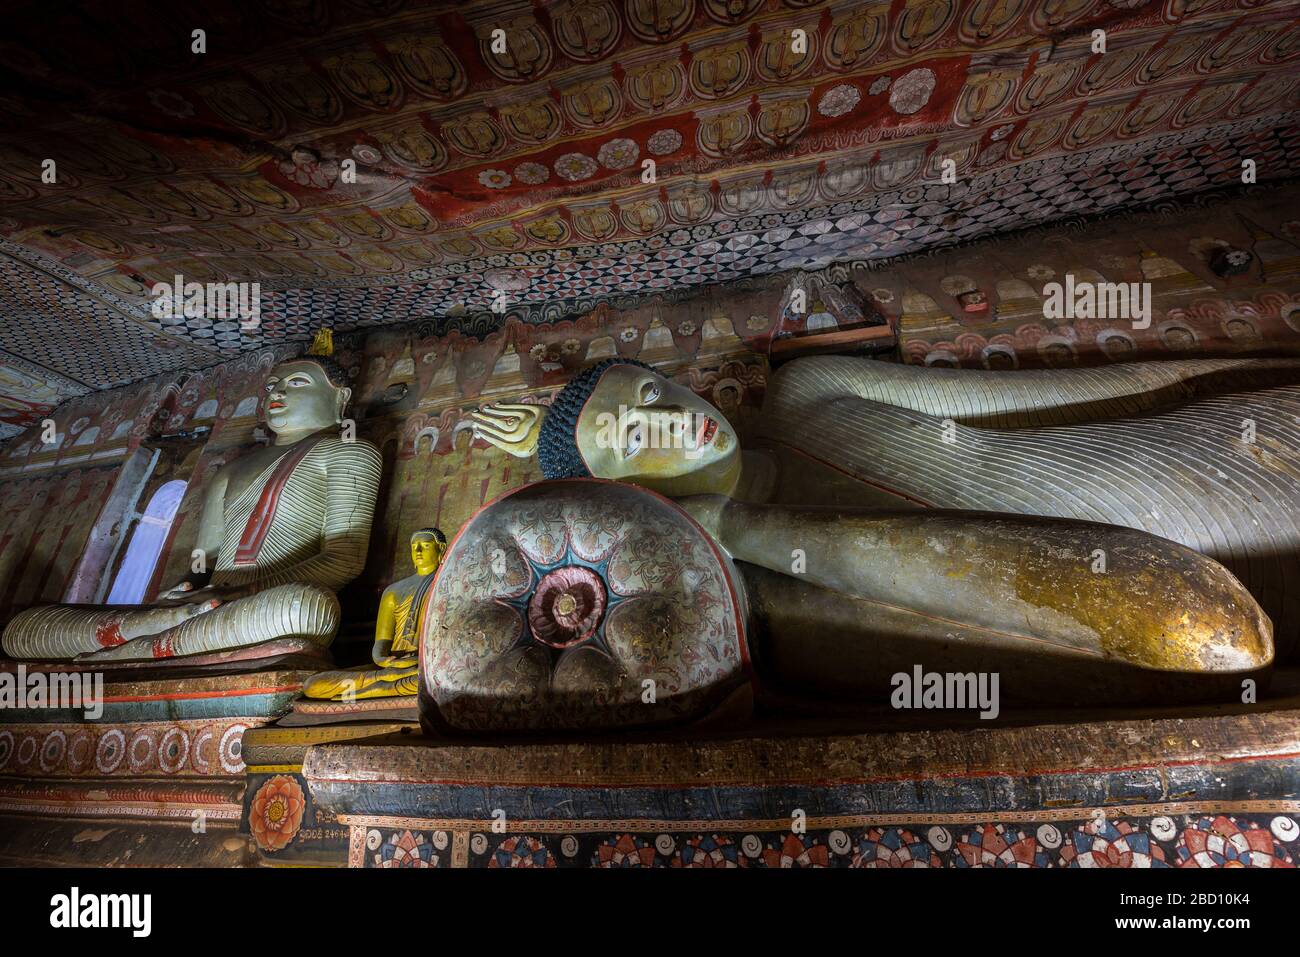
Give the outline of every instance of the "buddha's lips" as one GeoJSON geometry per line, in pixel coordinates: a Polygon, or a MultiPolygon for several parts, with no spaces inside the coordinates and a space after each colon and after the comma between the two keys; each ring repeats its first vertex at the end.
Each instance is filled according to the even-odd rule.
{"type": "Polygon", "coordinates": [[[696,448],[701,448],[709,444],[717,434],[718,428],[718,422],[707,416],[700,416],[700,424],[697,430],[695,445],[696,448]]]}
{"type": "Polygon", "coordinates": [[[268,404],[268,410],[277,410],[286,408],[286,403],[279,401],[274,401],[268,404]]]}

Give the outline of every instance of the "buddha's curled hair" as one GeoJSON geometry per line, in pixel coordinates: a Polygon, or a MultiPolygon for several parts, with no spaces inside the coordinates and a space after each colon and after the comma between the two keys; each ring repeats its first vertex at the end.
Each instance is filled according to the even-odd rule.
{"type": "Polygon", "coordinates": [[[351,377],[341,364],[334,357],[318,355],[305,354],[292,361],[298,361],[315,363],[324,371],[329,382],[336,388],[352,387],[352,381],[351,377]]]}
{"type": "Polygon", "coordinates": [[[294,361],[307,361],[314,362],[324,371],[329,382],[336,388],[350,388],[353,384],[349,373],[336,358],[333,331],[330,327],[321,327],[317,331],[312,342],[305,352],[294,361]]]}
{"type": "Polygon", "coordinates": [[[651,366],[636,360],[615,358],[602,361],[577,374],[557,394],[544,420],[539,434],[537,450],[538,461],[545,478],[549,479],[591,477],[578,448],[576,438],[576,427],[579,416],[604,372],[613,366],[628,365],[654,371],[651,366]]]}

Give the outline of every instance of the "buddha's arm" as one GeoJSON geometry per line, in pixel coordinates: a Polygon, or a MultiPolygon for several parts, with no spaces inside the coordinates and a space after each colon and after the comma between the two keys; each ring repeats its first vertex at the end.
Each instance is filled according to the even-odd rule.
{"type": "Polygon", "coordinates": [[[821,357],[792,362],[778,372],[768,392],[768,404],[773,415],[800,418],[810,408],[820,407],[829,398],[850,395],[971,425],[1016,428],[1128,416],[1203,394],[1300,380],[1300,363],[1293,360],[1209,359],[1130,363],[1097,368],[980,371],[961,369],[926,368],[851,357],[821,357]]]}
{"type": "Polygon", "coordinates": [[[213,478],[209,487],[205,492],[195,549],[201,553],[203,561],[198,570],[193,572],[175,586],[158,595],[161,600],[168,600],[192,598],[209,583],[221,547],[224,530],[224,503],[228,480],[227,472],[222,468],[213,478]]]}
{"type": "Polygon", "coordinates": [[[379,484],[382,461],[378,451],[370,444],[362,441],[348,442],[337,440],[326,463],[326,491],[322,515],[294,516],[297,521],[321,521],[321,549],[316,555],[287,567],[270,571],[258,576],[255,584],[258,589],[294,582],[306,582],[335,592],[356,577],[364,567],[379,484]]]}
{"type": "Polygon", "coordinates": [[[1248,591],[1220,564],[1181,545],[1130,528],[1067,520],[980,512],[825,509],[749,505],[713,497],[680,500],[735,558],[861,599],[902,608],[934,619],[937,634],[953,624],[971,625],[1041,650],[1055,646],[1061,654],[1116,659],[1143,667],[1193,672],[1246,670],[1267,664],[1272,658],[1271,625],[1248,591]],[[1098,551],[1104,553],[1104,571],[1098,571],[1098,551]]]}
{"type": "Polygon", "coordinates": [[[392,588],[386,589],[382,596],[376,622],[375,642],[372,651],[372,660],[378,667],[389,667],[395,659],[390,654],[391,646],[395,633],[397,601],[392,588]]]}

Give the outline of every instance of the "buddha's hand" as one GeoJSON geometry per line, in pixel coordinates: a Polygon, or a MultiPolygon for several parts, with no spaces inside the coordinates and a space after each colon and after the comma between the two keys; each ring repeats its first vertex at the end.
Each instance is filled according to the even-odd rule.
{"type": "Polygon", "coordinates": [[[725,546],[723,522],[725,512],[734,504],[731,499],[723,495],[709,494],[683,497],[675,500],[718,544],[725,546]]]}
{"type": "Polygon", "coordinates": [[[192,582],[183,582],[160,595],[157,604],[168,606],[207,604],[212,608],[252,593],[256,589],[250,585],[230,586],[209,585],[195,588],[192,582]]]}
{"type": "Polygon", "coordinates": [[[197,590],[191,581],[183,581],[157,595],[158,603],[167,602],[189,603],[187,602],[197,590]]]}
{"type": "Polygon", "coordinates": [[[513,403],[490,403],[472,412],[471,417],[474,423],[474,434],[495,446],[517,457],[528,458],[534,454],[547,409],[543,406],[513,403]]]}
{"type": "Polygon", "coordinates": [[[154,604],[163,607],[181,607],[195,605],[206,605],[210,603],[213,609],[221,603],[222,598],[212,586],[197,587],[191,582],[185,581],[160,594],[154,604]]]}

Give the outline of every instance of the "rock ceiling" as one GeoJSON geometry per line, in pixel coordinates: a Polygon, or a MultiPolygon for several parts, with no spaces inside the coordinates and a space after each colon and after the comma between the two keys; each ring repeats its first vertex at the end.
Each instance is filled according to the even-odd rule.
{"type": "Polygon", "coordinates": [[[0,73],[0,428],[24,423],[64,398],[162,373],[205,366],[248,349],[305,337],[322,320],[343,328],[426,319],[483,331],[512,316],[534,323],[640,294],[678,295],[696,286],[845,259],[882,259],[1052,219],[1132,206],[1240,180],[1240,162],[1204,147],[1235,143],[1242,158],[1260,158],[1260,181],[1294,175],[1300,3],[1259,0],[578,0],[433,3],[375,0],[168,4],[116,0],[64,12],[31,2],[7,14],[0,73]],[[209,317],[153,319],[148,290],[179,275],[192,282],[258,282],[262,309],[256,329],[209,317]],[[202,29],[205,52],[194,53],[194,29],[202,29]],[[51,159],[56,181],[41,178],[51,159]]]}

